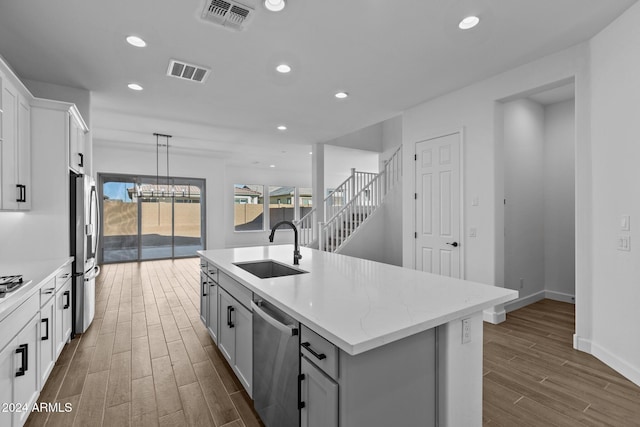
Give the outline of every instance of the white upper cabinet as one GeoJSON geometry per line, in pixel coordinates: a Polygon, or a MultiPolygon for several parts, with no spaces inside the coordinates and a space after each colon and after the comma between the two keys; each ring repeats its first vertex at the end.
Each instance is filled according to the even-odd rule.
{"type": "Polygon", "coordinates": [[[87,129],[81,118],[77,115],[72,113],[69,118],[69,168],[79,174],[84,174],[85,170],[85,161],[87,160],[85,157],[85,141],[87,129]]]}
{"type": "Polygon", "coordinates": [[[0,72],[1,98],[0,103],[1,107],[0,146],[1,169],[0,178],[0,210],[29,210],[31,206],[31,111],[28,99],[29,95],[16,87],[5,75],[0,72]]]}

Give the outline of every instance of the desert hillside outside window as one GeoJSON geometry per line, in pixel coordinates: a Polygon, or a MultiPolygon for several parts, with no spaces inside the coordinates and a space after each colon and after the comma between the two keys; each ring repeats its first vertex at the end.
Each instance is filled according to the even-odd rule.
{"type": "Polygon", "coordinates": [[[234,227],[235,231],[262,231],[264,228],[264,186],[252,184],[234,184],[234,227]]]}
{"type": "Polygon", "coordinates": [[[103,263],[189,257],[197,256],[196,251],[205,249],[205,180],[191,178],[165,177],[158,181],[156,177],[132,175],[111,175],[99,174],[100,181],[102,222],[101,233],[101,255],[103,263]]]}

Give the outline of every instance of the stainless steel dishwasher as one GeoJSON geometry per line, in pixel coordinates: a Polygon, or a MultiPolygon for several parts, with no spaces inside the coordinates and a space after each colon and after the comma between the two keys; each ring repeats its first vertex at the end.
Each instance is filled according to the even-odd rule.
{"type": "Polygon", "coordinates": [[[269,303],[260,299],[252,301],[253,319],[253,392],[254,406],[266,427],[298,427],[300,422],[298,403],[298,376],[300,371],[299,360],[299,323],[269,303]]]}

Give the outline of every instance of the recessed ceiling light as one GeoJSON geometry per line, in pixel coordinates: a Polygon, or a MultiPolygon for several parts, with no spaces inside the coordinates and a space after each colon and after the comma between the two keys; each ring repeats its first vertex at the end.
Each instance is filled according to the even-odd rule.
{"type": "Polygon", "coordinates": [[[288,73],[291,71],[291,67],[289,65],[285,64],[279,64],[276,68],[277,72],[285,74],[288,73]]]}
{"type": "Polygon", "coordinates": [[[458,25],[460,29],[465,30],[470,29],[476,26],[479,22],[479,18],[476,16],[469,16],[462,19],[458,25]]]}
{"type": "Polygon", "coordinates": [[[128,88],[132,90],[139,91],[143,90],[143,87],[140,85],[136,83],[130,83],[129,85],[128,83],[128,88]]]}
{"type": "Polygon", "coordinates": [[[313,153],[314,152],[310,151],[309,154],[312,155],[313,153]]]}
{"type": "Polygon", "coordinates": [[[131,45],[137,47],[144,47],[148,44],[141,38],[136,36],[131,35],[126,38],[126,41],[131,45]]]}
{"type": "Polygon", "coordinates": [[[278,128],[277,129],[281,131],[287,130],[287,127],[284,125],[280,125],[276,127],[278,128]]]}
{"type": "Polygon", "coordinates": [[[275,166],[276,165],[272,164],[271,163],[270,168],[275,168],[275,166]]]}
{"type": "Polygon", "coordinates": [[[286,5],[284,0],[264,0],[264,4],[267,9],[271,11],[276,12],[280,11],[284,9],[286,5]]]}
{"type": "Polygon", "coordinates": [[[339,99],[344,99],[348,97],[349,96],[347,92],[337,92],[334,96],[339,99]]]}

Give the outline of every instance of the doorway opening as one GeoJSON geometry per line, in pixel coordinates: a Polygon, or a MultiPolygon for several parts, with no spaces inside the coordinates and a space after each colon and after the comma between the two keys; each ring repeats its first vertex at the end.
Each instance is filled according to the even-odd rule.
{"type": "Polygon", "coordinates": [[[507,312],[546,298],[575,304],[575,230],[576,226],[575,191],[575,91],[573,80],[502,101],[500,107],[502,111],[501,146],[504,196],[501,200],[504,224],[503,257],[504,287],[520,291],[519,299],[505,306],[507,312]]]}
{"type": "Polygon", "coordinates": [[[197,256],[196,251],[205,249],[205,179],[171,177],[163,179],[163,184],[157,184],[157,178],[151,176],[131,175],[98,174],[101,219],[100,254],[102,263],[107,263],[192,257],[197,256]]]}

